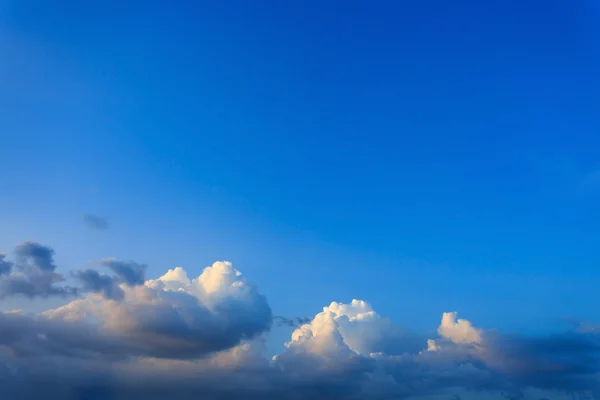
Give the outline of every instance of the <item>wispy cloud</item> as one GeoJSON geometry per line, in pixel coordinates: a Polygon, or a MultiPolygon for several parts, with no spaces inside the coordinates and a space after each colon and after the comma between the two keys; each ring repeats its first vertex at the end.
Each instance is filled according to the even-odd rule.
{"type": "Polygon", "coordinates": [[[107,218],[98,216],[96,215],[88,214],[84,214],[83,217],[84,224],[91,229],[102,230],[108,229],[109,227],[109,223],[107,218]]]}
{"type": "Polygon", "coordinates": [[[286,326],[296,328],[305,324],[309,323],[311,320],[311,318],[304,317],[288,318],[281,316],[274,316],[273,319],[277,326],[286,326]]]}

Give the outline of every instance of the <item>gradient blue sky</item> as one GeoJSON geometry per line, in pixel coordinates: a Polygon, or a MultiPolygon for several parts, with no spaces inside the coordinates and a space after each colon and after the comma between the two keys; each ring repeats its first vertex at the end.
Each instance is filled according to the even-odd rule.
{"type": "Polygon", "coordinates": [[[265,292],[276,315],[309,317],[333,300],[366,299],[382,314],[419,331],[437,326],[441,312],[455,310],[484,327],[515,331],[556,328],[564,317],[599,321],[600,240],[600,8],[594,1],[420,0],[369,2],[303,2],[269,1],[160,2],[78,1],[0,1],[0,124],[1,146],[0,249],[9,250],[17,243],[30,238],[54,247],[62,270],[82,268],[90,260],[110,256],[149,264],[150,277],[180,264],[193,276],[215,260],[230,260],[265,292]],[[81,221],[84,213],[109,217],[109,230],[91,230],[81,221]]]}

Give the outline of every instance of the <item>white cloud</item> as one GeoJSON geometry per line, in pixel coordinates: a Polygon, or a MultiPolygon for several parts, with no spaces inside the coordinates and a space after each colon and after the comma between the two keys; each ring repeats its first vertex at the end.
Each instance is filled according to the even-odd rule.
{"type": "Polygon", "coordinates": [[[296,349],[301,346],[306,351],[317,354],[333,356],[333,354],[345,354],[349,351],[355,354],[366,356],[370,354],[379,352],[394,353],[401,352],[403,347],[409,347],[415,338],[393,325],[389,319],[383,318],[373,310],[370,304],[364,301],[354,299],[348,304],[333,302],[328,306],[323,308],[322,312],[316,315],[312,321],[299,327],[293,332],[291,340],[286,347],[296,349]]]}
{"type": "MultiPolygon", "coordinates": [[[[437,330],[438,334],[444,339],[446,339],[455,344],[472,345],[477,345],[482,343],[482,332],[480,329],[473,327],[470,321],[463,319],[457,319],[458,312],[444,312],[442,318],[441,323],[437,330]]],[[[431,339],[427,341],[427,351],[438,351],[440,348],[440,344],[436,341],[431,339]]]]}

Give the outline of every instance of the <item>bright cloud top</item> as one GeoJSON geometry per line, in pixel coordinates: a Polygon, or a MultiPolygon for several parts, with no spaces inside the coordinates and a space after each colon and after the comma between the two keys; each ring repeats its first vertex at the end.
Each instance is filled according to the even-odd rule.
{"type": "MultiPolygon", "coordinates": [[[[191,279],[182,267],[171,269],[157,279],[145,279],[146,266],[135,262],[106,259],[99,263],[109,274],[90,269],[73,274],[82,286],[68,290],[79,297],[65,305],[34,316],[17,311],[0,313],[0,397],[9,399],[48,396],[59,398],[134,398],[157,399],[175,398],[238,399],[440,399],[455,396],[465,399],[520,398],[525,399],[568,398],[571,394],[593,399],[600,397],[600,344],[597,333],[575,331],[547,337],[520,337],[480,328],[453,312],[443,313],[436,338],[427,339],[399,327],[377,313],[369,303],[355,299],[348,303],[332,302],[309,321],[301,319],[282,352],[272,358],[266,357],[262,343],[274,319],[266,298],[230,262],[216,262],[191,279]]],[[[0,257],[0,281],[9,282],[18,279],[33,283],[44,272],[57,274],[50,248],[33,243],[18,246],[14,263],[6,254],[0,257]]],[[[64,294],[63,280],[43,281],[38,286],[40,295],[64,294]]],[[[14,291],[12,283],[3,283],[1,296],[16,295],[30,296],[31,291],[14,291]]]]}
{"type": "Polygon", "coordinates": [[[437,331],[442,338],[449,340],[453,343],[458,344],[480,344],[482,340],[481,337],[481,330],[473,327],[470,321],[462,319],[457,319],[458,312],[444,312],[442,318],[441,323],[437,331]]]}
{"type": "Polygon", "coordinates": [[[132,286],[122,282],[119,288],[123,293],[123,297],[118,299],[104,295],[95,295],[75,301],[57,309],[45,312],[43,316],[52,320],[77,321],[88,321],[107,338],[120,341],[121,346],[128,349],[131,354],[171,358],[192,358],[227,349],[268,330],[271,323],[271,311],[265,298],[251,285],[227,262],[216,262],[196,278],[190,281],[182,268],[171,269],[163,276],[155,280],[148,280],[143,285],[132,286]]]}

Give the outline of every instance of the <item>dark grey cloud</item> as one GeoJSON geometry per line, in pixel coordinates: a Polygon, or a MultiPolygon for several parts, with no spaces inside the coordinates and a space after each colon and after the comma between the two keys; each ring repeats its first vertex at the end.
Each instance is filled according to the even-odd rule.
{"type": "Polygon", "coordinates": [[[515,335],[488,334],[486,352],[482,358],[484,363],[492,369],[511,379],[514,383],[542,388],[567,390],[572,392],[585,388],[592,390],[600,395],[600,381],[596,378],[600,371],[600,336],[596,334],[570,332],[540,337],[523,337],[515,335]]]}
{"type": "Polygon", "coordinates": [[[31,298],[39,297],[46,298],[52,296],[60,296],[64,297],[76,295],[77,290],[71,287],[59,285],[64,281],[64,277],[59,273],[56,272],[56,266],[54,262],[54,249],[35,242],[24,242],[16,246],[14,252],[17,261],[13,263],[6,260],[4,255],[0,259],[0,299],[7,297],[19,295],[31,298]]]}
{"type": "MultiPolygon", "coordinates": [[[[221,353],[206,353],[198,358],[187,358],[183,348],[168,350],[155,359],[156,349],[168,337],[172,341],[189,339],[179,322],[171,322],[161,327],[154,325],[159,320],[169,320],[172,316],[160,312],[145,328],[166,336],[154,343],[102,331],[82,322],[71,322],[59,319],[38,319],[18,314],[0,316],[0,345],[11,349],[11,355],[0,359],[14,374],[12,382],[14,393],[24,390],[32,390],[29,383],[52,377],[53,387],[46,386],[45,393],[76,393],[80,396],[96,396],[100,398],[189,399],[236,399],[359,400],[426,399],[442,395],[467,399],[500,399],[540,400],[527,393],[527,387],[547,390],[546,398],[567,399],[570,394],[579,395],[578,399],[597,399],[599,395],[597,337],[572,333],[542,337],[527,338],[515,336],[490,335],[484,348],[448,344],[444,351],[388,356],[364,356],[348,353],[340,357],[335,345],[324,353],[313,353],[304,347],[288,349],[273,362],[259,356],[251,356],[239,364],[241,357],[235,353],[223,353],[224,360],[218,362],[221,353]],[[51,365],[62,365],[60,372],[50,371],[51,365]]],[[[333,346],[328,338],[318,346],[333,346]]]]}
{"type": "Polygon", "coordinates": [[[21,269],[25,269],[27,267],[36,269],[42,271],[53,271],[57,268],[54,262],[54,251],[51,247],[44,246],[36,242],[27,241],[17,245],[15,248],[15,253],[21,263],[20,265],[21,269]]]}
{"type": "Polygon", "coordinates": [[[106,274],[102,274],[95,270],[89,269],[74,272],[73,276],[82,283],[81,291],[89,293],[99,293],[103,294],[105,298],[119,301],[123,299],[124,293],[119,284],[123,283],[130,286],[142,285],[145,280],[145,271],[148,266],[131,261],[121,261],[114,259],[104,259],[97,263],[108,268],[116,275],[110,276],[106,274]]]}
{"type": "Polygon", "coordinates": [[[63,297],[74,296],[77,294],[77,289],[66,286],[55,286],[55,283],[61,282],[48,275],[43,275],[23,277],[12,275],[4,279],[0,280],[0,299],[13,296],[23,296],[31,299],[36,297],[47,298],[53,296],[63,297]]]}
{"type": "MultiPolygon", "coordinates": [[[[283,365],[265,360],[252,362],[242,367],[227,368],[208,360],[189,362],[162,360],[143,360],[136,358],[100,356],[77,352],[58,355],[48,350],[51,346],[38,343],[45,340],[34,336],[28,346],[38,346],[38,353],[3,357],[8,371],[14,371],[10,380],[0,375],[0,391],[11,389],[14,396],[29,392],[30,396],[63,396],[55,398],[96,398],[115,399],[142,398],[147,400],[180,399],[236,399],[357,400],[436,399],[441,397],[484,400],[493,399],[538,400],[542,397],[529,396],[519,383],[472,360],[447,360],[438,355],[421,359],[416,355],[384,360],[374,360],[367,357],[354,356],[335,366],[323,367],[322,360],[299,357],[299,361],[283,365]],[[41,387],[32,387],[33,382],[52,382],[41,387]],[[61,365],[60,371],[51,367],[61,365]]],[[[593,390],[594,382],[583,382],[576,392],[550,392],[545,397],[555,400],[571,398],[569,393],[580,394],[575,399],[597,399],[597,390],[593,390]]],[[[108,346],[97,350],[116,353],[117,349],[108,346]]],[[[66,341],[74,339],[68,336],[66,341]]]]}
{"type": "Polygon", "coordinates": [[[105,230],[109,228],[109,222],[107,218],[91,214],[84,214],[83,217],[84,224],[91,229],[101,230],[105,230]]]}
{"type": "Polygon", "coordinates": [[[124,296],[123,290],[119,287],[119,283],[112,277],[105,274],[100,274],[97,270],[88,269],[81,271],[77,271],[72,275],[82,283],[81,291],[85,292],[100,293],[104,295],[107,299],[116,300],[122,300],[124,296]]]}
{"type": "Polygon", "coordinates": [[[129,346],[117,337],[111,337],[103,334],[101,330],[96,326],[79,321],[54,320],[47,318],[29,316],[16,311],[12,313],[0,313],[0,345],[10,349],[14,358],[27,358],[44,360],[50,357],[63,359],[66,363],[83,359],[96,359],[100,356],[105,357],[109,361],[122,356],[129,346]]]}
{"type": "Polygon", "coordinates": [[[114,273],[125,283],[131,286],[143,284],[145,279],[145,272],[148,266],[144,264],[139,264],[133,261],[121,261],[113,259],[105,259],[100,261],[100,264],[110,269],[114,273]]]}

